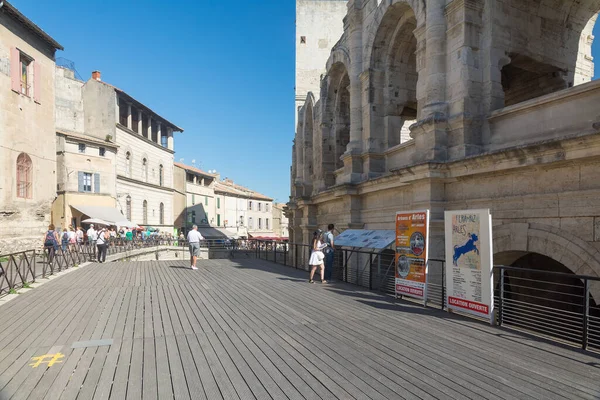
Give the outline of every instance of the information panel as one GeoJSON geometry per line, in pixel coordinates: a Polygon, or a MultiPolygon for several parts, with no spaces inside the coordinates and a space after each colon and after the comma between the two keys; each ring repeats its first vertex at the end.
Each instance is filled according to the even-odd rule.
{"type": "Polygon", "coordinates": [[[384,249],[394,243],[395,233],[393,230],[360,230],[348,229],[335,238],[335,246],[346,247],[366,248],[371,249],[384,249]]]}
{"type": "Polygon", "coordinates": [[[468,210],[464,211],[445,211],[446,273],[446,299],[448,308],[473,314],[491,319],[493,314],[493,262],[492,239],[492,223],[490,210],[468,210]]]}
{"type": "Polygon", "coordinates": [[[427,270],[428,266],[427,261],[428,254],[429,210],[422,211],[397,212],[396,217],[396,256],[395,289],[396,295],[402,295],[414,297],[425,301],[427,297],[427,270]]]}

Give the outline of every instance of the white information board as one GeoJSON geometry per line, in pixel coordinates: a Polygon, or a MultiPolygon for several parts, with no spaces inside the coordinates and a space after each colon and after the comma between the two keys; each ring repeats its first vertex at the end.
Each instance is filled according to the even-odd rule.
{"type": "Polygon", "coordinates": [[[446,299],[448,308],[484,317],[493,318],[493,260],[492,237],[492,222],[490,210],[464,210],[462,211],[445,211],[446,279],[446,299]]]}

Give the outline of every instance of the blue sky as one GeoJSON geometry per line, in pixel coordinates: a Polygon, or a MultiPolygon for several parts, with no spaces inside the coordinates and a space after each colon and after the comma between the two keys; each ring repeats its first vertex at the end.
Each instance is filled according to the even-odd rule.
{"type": "Polygon", "coordinates": [[[195,158],[197,167],[207,170],[216,169],[221,175],[274,198],[280,202],[287,202],[289,195],[289,171],[294,128],[295,2],[291,0],[230,1],[216,0],[106,0],[89,2],[78,0],[12,0],[12,4],[64,46],[65,50],[56,55],[74,61],[78,72],[87,80],[95,68],[101,71],[103,80],[122,89],[169,120],[185,129],[184,133],[175,135],[176,162],[183,158],[188,165],[195,158]]]}
{"type": "MultiPolygon", "coordinates": [[[[74,61],[77,71],[87,80],[95,68],[101,70],[103,80],[119,87],[169,120],[185,129],[184,133],[175,136],[176,161],[183,159],[189,165],[194,158],[198,167],[207,170],[216,169],[222,176],[274,198],[279,202],[287,202],[289,194],[289,172],[294,125],[295,0],[169,0],[107,0],[88,2],[77,0],[11,0],[13,4],[66,48],[56,55],[74,61]]],[[[600,23],[595,28],[594,57],[600,61],[600,23]]],[[[600,64],[596,69],[596,77],[600,76],[600,64]]]]}

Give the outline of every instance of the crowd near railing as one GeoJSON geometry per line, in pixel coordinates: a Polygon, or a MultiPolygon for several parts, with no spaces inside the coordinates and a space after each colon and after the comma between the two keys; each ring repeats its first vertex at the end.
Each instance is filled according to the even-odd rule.
{"type": "MultiPolygon", "coordinates": [[[[600,351],[600,278],[536,269],[502,266],[494,266],[494,287],[495,323],[500,326],[519,329],[589,350],[600,351]]],[[[96,261],[97,247],[94,243],[80,243],[62,247],[31,250],[0,256],[0,296],[15,292],[39,280],[89,261],[96,261]]],[[[339,248],[334,251],[331,281],[342,282],[393,295],[395,283],[395,254],[393,250],[374,251],[339,248]]],[[[201,249],[230,258],[251,257],[307,271],[312,246],[281,241],[245,239],[211,239],[200,242],[201,249]]],[[[165,248],[181,252],[181,260],[188,258],[188,242],[170,237],[156,237],[144,240],[115,238],[108,242],[107,255],[125,254],[144,249],[156,253],[165,248]]],[[[428,285],[426,306],[446,309],[445,260],[428,259],[428,285]]]]}

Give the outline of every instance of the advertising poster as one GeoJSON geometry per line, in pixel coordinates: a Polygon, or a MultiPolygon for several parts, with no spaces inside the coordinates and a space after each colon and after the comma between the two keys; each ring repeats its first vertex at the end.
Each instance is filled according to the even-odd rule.
{"type": "Polygon", "coordinates": [[[492,290],[493,280],[492,224],[490,210],[468,210],[464,211],[445,211],[446,272],[447,304],[448,308],[473,314],[491,319],[493,314],[493,294],[492,290]]]}
{"type": "Polygon", "coordinates": [[[396,256],[395,289],[396,295],[401,295],[413,297],[420,299],[426,300],[427,296],[427,268],[429,221],[429,210],[422,211],[402,212],[397,212],[396,217],[396,256]]]}

